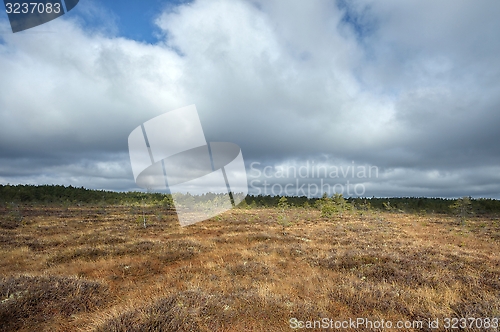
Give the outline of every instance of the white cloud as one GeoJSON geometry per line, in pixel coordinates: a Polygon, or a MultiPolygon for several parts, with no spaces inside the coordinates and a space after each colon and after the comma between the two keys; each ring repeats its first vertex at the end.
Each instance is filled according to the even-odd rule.
{"type": "MultiPolygon", "coordinates": [[[[47,24],[53,33],[0,34],[0,149],[5,165],[1,181],[29,179],[34,182],[47,181],[47,175],[65,170],[64,181],[103,183],[96,174],[84,169],[105,170],[100,163],[115,163],[111,171],[132,178],[126,155],[128,134],[139,124],[159,114],[190,104],[196,103],[208,141],[233,141],[241,146],[246,159],[279,163],[292,159],[318,158],[323,155],[391,168],[401,168],[406,176],[417,179],[445,170],[468,177],[466,170],[498,164],[497,136],[500,65],[498,58],[500,42],[496,36],[500,8],[495,0],[481,5],[464,1],[453,2],[389,1],[356,0],[339,7],[335,2],[313,1],[244,1],[200,0],[160,13],[156,22],[166,38],[161,43],[149,45],[117,37],[112,24],[104,29],[88,29],[81,21],[62,18],[47,24]],[[35,161],[17,172],[10,165],[18,165],[20,159],[35,161]],[[37,162],[51,160],[42,171],[36,167],[37,162]],[[114,161],[102,159],[103,152],[115,157],[114,161]]],[[[411,182],[396,182],[393,193],[417,190],[411,182]]],[[[110,188],[125,188],[115,182],[109,182],[110,188]]],[[[107,171],[102,171],[103,179],[113,178],[107,171]]],[[[0,23],[0,30],[8,30],[4,21],[0,23]]]]}

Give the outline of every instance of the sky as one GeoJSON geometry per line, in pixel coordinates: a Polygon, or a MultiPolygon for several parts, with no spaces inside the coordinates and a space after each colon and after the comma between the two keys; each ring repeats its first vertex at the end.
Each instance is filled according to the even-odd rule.
{"type": "Polygon", "coordinates": [[[0,11],[0,184],[57,184],[108,190],[141,190],[134,181],[128,150],[128,136],[135,128],[151,118],[188,105],[196,105],[207,142],[233,142],[240,146],[245,163],[250,193],[318,196],[325,191],[357,196],[500,197],[500,37],[500,2],[493,0],[480,1],[360,0],[319,1],[244,0],[144,1],[80,0],[79,4],[64,16],[34,28],[12,34],[5,11],[0,11]]]}

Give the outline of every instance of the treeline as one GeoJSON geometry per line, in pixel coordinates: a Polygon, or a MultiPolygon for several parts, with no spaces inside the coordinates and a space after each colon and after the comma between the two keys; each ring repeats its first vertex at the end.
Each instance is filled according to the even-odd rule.
{"type": "MultiPolygon", "coordinates": [[[[172,200],[169,194],[157,193],[131,192],[116,192],[100,190],[93,190],[82,187],[55,185],[0,185],[0,203],[13,203],[66,204],[106,204],[111,205],[141,203],[146,201],[148,203],[166,203],[172,200]]],[[[421,213],[441,213],[448,214],[453,213],[453,205],[458,201],[454,199],[415,197],[373,198],[346,197],[345,201],[354,208],[364,210],[369,209],[398,212],[421,213]]],[[[500,201],[493,199],[474,199],[470,198],[470,211],[477,214],[493,214],[500,213],[500,201]]],[[[268,208],[277,207],[281,196],[254,196],[250,195],[238,206],[242,208],[268,208]]],[[[291,207],[312,208],[317,207],[319,198],[295,197],[287,197],[287,204],[291,207]]],[[[208,200],[212,200],[219,195],[210,193],[202,196],[208,200]]],[[[191,195],[187,194],[186,199],[191,195]]]]}
{"type": "Polygon", "coordinates": [[[0,185],[0,202],[5,203],[9,202],[22,203],[34,203],[51,204],[55,203],[86,204],[118,204],[139,202],[145,199],[152,201],[161,201],[165,198],[166,194],[156,193],[128,192],[117,192],[87,189],[83,187],[79,187],[56,185],[42,185],[38,186],[32,185],[0,185]]]}
{"type": "MultiPolygon", "coordinates": [[[[397,212],[418,213],[431,213],[454,214],[456,209],[453,206],[457,203],[457,199],[414,197],[370,198],[350,197],[346,197],[345,200],[351,207],[361,210],[376,210],[397,212]]],[[[485,198],[476,199],[470,198],[470,209],[471,213],[480,214],[493,214],[500,213],[500,200],[485,198]]],[[[247,196],[243,204],[250,208],[254,207],[256,208],[277,207],[281,197],[279,196],[247,196]]],[[[287,197],[287,202],[290,207],[317,207],[319,202],[325,198],[309,198],[305,197],[287,197]]]]}

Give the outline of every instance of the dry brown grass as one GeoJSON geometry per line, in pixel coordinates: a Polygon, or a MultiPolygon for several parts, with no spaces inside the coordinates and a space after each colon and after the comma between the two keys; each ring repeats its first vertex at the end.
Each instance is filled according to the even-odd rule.
{"type": "Polygon", "coordinates": [[[233,210],[207,221],[183,228],[178,225],[175,214],[150,210],[146,230],[138,220],[139,212],[125,206],[88,208],[24,207],[22,221],[4,213],[0,219],[0,330],[49,331],[288,331],[291,317],[306,321],[327,317],[336,320],[361,317],[396,321],[451,317],[500,317],[500,222],[494,218],[476,218],[462,226],[450,217],[431,215],[426,216],[373,212],[344,214],[343,218],[323,219],[316,210],[290,209],[286,214],[291,226],[285,228],[278,223],[279,211],[270,209],[254,210],[233,210]]]}

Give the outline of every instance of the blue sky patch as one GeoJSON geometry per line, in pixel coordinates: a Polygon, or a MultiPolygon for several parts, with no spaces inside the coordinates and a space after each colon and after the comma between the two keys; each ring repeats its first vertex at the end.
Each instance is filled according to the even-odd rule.
{"type": "Polygon", "coordinates": [[[119,35],[127,38],[149,43],[154,43],[158,41],[159,30],[153,21],[167,8],[172,8],[189,1],[181,0],[151,0],[147,1],[133,0],[123,0],[119,1],[113,0],[108,0],[100,2],[109,9],[116,14],[118,18],[115,23],[117,24],[119,35]]]}

